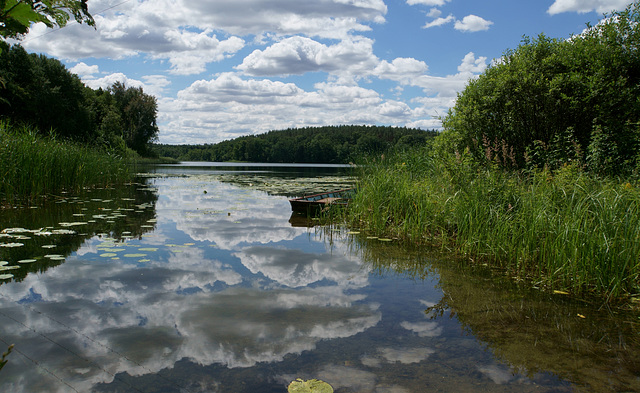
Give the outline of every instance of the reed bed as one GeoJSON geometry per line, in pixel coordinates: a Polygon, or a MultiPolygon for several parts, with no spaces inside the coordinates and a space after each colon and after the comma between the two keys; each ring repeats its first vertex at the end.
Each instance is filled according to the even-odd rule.
{"type": "Polygon", "coordinates": [[[413,243],[437,245],[464,253],[470,260],[498,265],[516,278],[528,280],[534,285],[584,296],[594,295],[610,301],[638,293],[640,284],[640,190],[630,183],[598,178],[572,166],[566,166],[556,171],[538,170],[523,172],[507,172],[498,168],[481,167],[462,156],[437,156],[431,151],[426,149],[399,153],[390,157],[365,160],[361,166],[359,191],[346,214],[350,223],[379,236],[389,236],[413,243]]]}
{"type": "Polygon", "coordinates": [[[28,127],[13,127],[5,122],[0,122],[0,202],[8,205],[32,201],[39,196],[58,193],[62,191],[76,191],[84,187],[99,185],[107,185],[125,181],[131,178],[131,168],[124,159],[90,147],[39,136],[34,130],[28,127]]]}

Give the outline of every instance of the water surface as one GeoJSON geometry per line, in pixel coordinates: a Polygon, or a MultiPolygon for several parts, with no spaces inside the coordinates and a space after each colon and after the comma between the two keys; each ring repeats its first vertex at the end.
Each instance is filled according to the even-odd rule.
{"type": "Polygon", "coordinates": [[[0,375],[0,392],[286,392],[287,383],[296,378],[318,378],[329,382],[337,392],[549,392],[639,390],[638,317],[571,300],[566,297],[524,289],[482,267],[471,268],[439,252],[413,250],[342,227],[311,226],[318,221],[292,216],[287,196],[348,186],[352,180],[344,167],[191,164],[155,167],[136,184],[116,189],[89,190],[81,195],[62,195],[42,207],[1,211],[0,258],[11,268],[0,273],[14,275],[0,284],[0,346],[16,345],[0,375]]]}

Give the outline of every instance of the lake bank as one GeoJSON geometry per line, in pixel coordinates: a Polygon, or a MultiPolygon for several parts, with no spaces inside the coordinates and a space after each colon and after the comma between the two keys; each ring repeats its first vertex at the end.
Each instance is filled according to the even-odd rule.
{"type": "Polygon", "coordinates": [[[435,158],[430,150],[425,149],[379,158],[361,165],[359,190],[347,213],[349,223],[377,235],[398,238],[409,243],[437,246],[459,252],[474,263],[488,263],[501,268],[516,280],[526,281],[532,286],[551,291],[567,292],[577,297],[596,299],[603,303],[634,303],[639,290],[640,266],[636,263],[640,250],[640,190],[630,183],[604,179],[583,173],[575,167],[567,166],[555,171],[535,170],[529,172],[512,173],[496,168],[482,168],[461,157],[435,158]]]}
{"type": "Polygon", "coordinates": [[[132,179],[132,169],[128,161],[118,156],[91,147],[69,142],[41,137],[34,130],[27,127],[16,128],[5,122],[0,122],[0,198],[0,205],[14,205],[18,203],[33,202],[37,197],[63,192],[76,192],[85,187],[121,183],[132,179]]]}

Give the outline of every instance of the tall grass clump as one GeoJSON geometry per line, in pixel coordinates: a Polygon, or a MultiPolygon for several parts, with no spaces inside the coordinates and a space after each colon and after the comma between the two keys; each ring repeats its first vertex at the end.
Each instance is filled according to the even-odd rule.
{"type": "Polygon", "coordinates": [[[640,189],[628,182],[600,178],[585,172],[573,165],[565,165],[556,170],[538,169],[527,171],[506,171],[498,166],[480,165],[466,154],[438,154],[426,147],[389,156],[365,159],[361,166],[359,190],[347,213],[352,224],[379,235],[392,236],[411,243],[432,244],[452,248],[463,253],[473,260],[497,264],[515,276],[541,286],[583,295],[594,295],[610,300],[639,292],[640,280],[640,189]]]}
{"type": "Polygon", "coordinates": [[[0,122],[0,202],[10,204],[28,202],[39,196],[58,193],[62,191],[75,191],[88,186],[113,184],[131,179],[131,169],[125,160],[91,147],[39,136],[35,130],[27,126],[15,127],[6,122],[0,122]]]}

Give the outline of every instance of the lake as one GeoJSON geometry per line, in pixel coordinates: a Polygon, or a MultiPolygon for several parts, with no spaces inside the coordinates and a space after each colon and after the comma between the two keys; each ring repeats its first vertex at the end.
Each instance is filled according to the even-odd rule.
{"type": "Polygon", "coordinates": [[[463,259],[438,250],[416,249],[338,225],[319,225],[319,221],[291,214],[288,198],[308,193],[343,188],[354,182],[344,166],[187,163],[147,168],[133,184],[115,189],[89,189],[77,195],[61,194],[35,207],[0,210],[0,352],[15,344],[0,375],[0,392],[285,392],[291,380],[318,378],[331,384],[336,392],[406,393],[411,392],[569,392],[640,391],[640,320],[637,314],[530,288],[487,266],[470,265],[463,259]]]}

